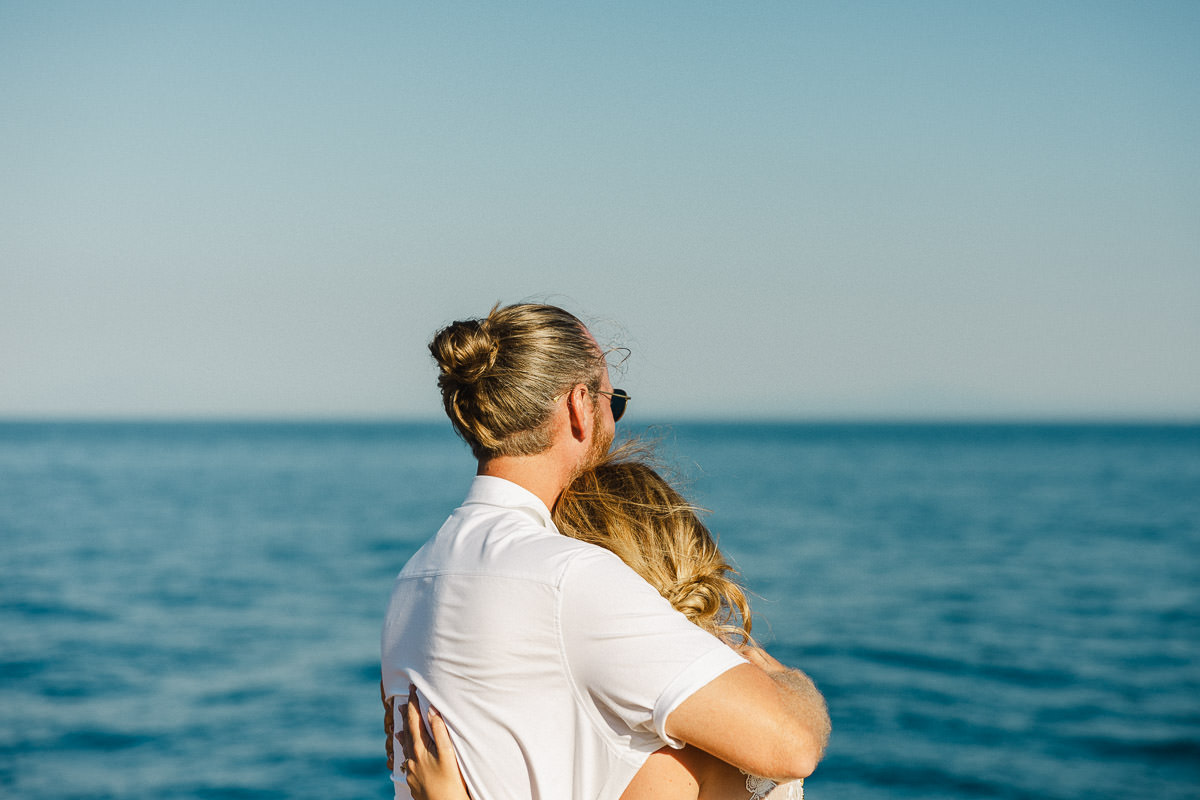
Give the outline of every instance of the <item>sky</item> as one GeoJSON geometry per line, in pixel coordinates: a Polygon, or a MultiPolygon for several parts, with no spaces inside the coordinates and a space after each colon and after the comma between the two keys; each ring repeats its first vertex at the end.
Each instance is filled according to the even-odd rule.
{"type": "Polygon", "coordinates": [[[631,393],[630,419],[1200,419],[1200,4],[1193,2],[789,2],[423,3],[395,2],[0,2],[0,418],[440,418],[428,340],[446,322],[484,314],[495,302],[552,301],[581,316],[604,344],[632,350],[615,383],[631,393]]]}

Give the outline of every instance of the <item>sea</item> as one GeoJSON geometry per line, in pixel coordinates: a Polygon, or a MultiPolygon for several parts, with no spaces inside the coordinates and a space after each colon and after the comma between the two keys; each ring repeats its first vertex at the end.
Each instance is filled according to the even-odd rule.
{"type": "MultiPolygon", "coordinates": [[[[809,800],[1200,798],[1200,426],[1192,424],[850,424],[682,423],[629,430],[654,439],[664,464],[698,504],[751,593],[755,635],[776,657],[811,674],[828,701],[834,729],[825,760],[805,783],[809,800]]],[[[0,797],[27,800],[137,800],[390,798],[379,695],[378,636],[393,576],[464,495],[474,469],[469,453],[444,423],[204,422],[0,422],[0,797]]]]}

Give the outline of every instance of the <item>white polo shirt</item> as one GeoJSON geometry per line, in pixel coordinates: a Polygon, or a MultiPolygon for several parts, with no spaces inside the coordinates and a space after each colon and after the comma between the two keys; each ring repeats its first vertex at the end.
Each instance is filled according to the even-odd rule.
{"type": "MultiPolygon", "coordinates": [[[[477,800],[616,800],[650,753],[672,742],[665,734],[666,718],[683,700],[727,670],[746,662],[730,648],[689,622],[612,552],[559,534],[542,500],[516,484],[495,477],[477,476],[463,504],[405,566],[395,581],[382,637],[382,662],[385,691],[402,711],[410,682],[415,684],[426,708],[430,702],[446,719],[468,787],[477,800]]],[[[410,798],[399,768],[393,775],[397,798],[410,798]]]]}

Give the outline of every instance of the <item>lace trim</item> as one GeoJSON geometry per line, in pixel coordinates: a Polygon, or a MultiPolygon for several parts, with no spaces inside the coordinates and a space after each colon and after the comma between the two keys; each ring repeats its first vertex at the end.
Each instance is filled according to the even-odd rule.
{"type": "Polygon", "coordinates": [[[804,800],[803,779],[790,782],[780,785],[769,779],[753,775],[741,770],[746,776],[746,788],[750,793],[750,800],[804,800]],[[773,790],[780,789],[778,793],[773,790]]]}

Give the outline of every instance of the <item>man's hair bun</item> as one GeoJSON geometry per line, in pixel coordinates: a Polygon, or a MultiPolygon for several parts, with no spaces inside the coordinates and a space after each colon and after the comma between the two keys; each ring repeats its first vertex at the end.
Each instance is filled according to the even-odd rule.
{"type": "Polygon", "coordinates": [[[450,384],[456,384],[455,389],[476,383],[494,369],[500,346],[498,341],[491,334],[487,320],[456,321],[438,333],[429,347],[441,371],[439,384],[444,390],[450,384]]]}

